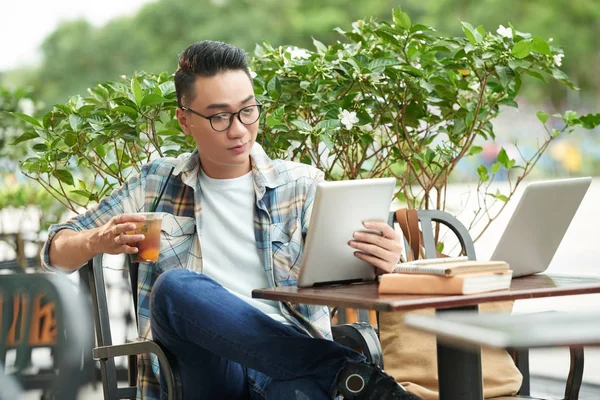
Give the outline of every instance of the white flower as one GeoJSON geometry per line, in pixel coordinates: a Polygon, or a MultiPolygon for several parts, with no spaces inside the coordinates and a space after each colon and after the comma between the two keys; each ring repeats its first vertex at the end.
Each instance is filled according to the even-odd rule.
{"type": "Polygon", "coordinates": [[[290,53],[290,57],[292,60],[297,59],[306,59],[310,58],[310,54],[305,49],[301,49],[297,47],[290,47],[289,46],[288,51],[290,53]]]}
{"type": "Polygon", "coordinates": [[[337,116],[340,118],[341,122],[345,127],[347,130],[351,130],[355,124],[359,122],[359,120],[354,111],[351,112],[346,110],[341,110],[340,114],[337,116]]]}
{"type": "Polygon", "coordinates": [[[370,123],[365,125],[359,128],[361,129],[361,130],[365,132],[371,132],[373,131],[373,127],[370,123]]]}
{"type": "Polygon", "coordinates": [[[22,113],[30,115],[34,113],[35,109],[35,104],[31,99],[27,98],[22,98],[18,100],[18,107],[19,109],[22,113]]]}
{"type": "Polygon", "coordinates": [[[249,68],[248,71],[249,69],[249,73],[252,79],[256,78],[257,75],[258,74],[249,68]]]}
{"type": "Polygon", "coordinates": [[[562,59],[564,56],[564,54],[560,53],[559,54],[555,54],[553,57],[554,64],[559,67],[562,65],[562,59]]]}
{"type": "Polygon", "coordinates": [[[481,85],[479,81],[474,80],[468,85],[470,89],[474,90],[472,91],[477,91],[479,90],[481,85]]]}
{"type": "Polygon", "coordinates": [[[500,25],[496,32],[501,36],[508,38],[512,38],[512,29],[509,27],[505,27],[502,25],[500,25]]]}

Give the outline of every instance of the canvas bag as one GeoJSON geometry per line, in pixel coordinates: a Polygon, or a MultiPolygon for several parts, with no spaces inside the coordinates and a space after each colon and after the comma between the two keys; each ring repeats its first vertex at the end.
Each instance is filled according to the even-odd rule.
{"type": "MultiPolygon", "coordinates": [[[[408,313],[431,315],[435,313],[434,308],[414,311],[402,312],[380,312],[379,317],[380,340],[383,351],[384,362],[386,372],[395,378],[406,390],[419,396],[426,400],[435,400],[439,399],[438,386],[436,340],[435,335],[425,333],[406,327],[403,321],[408,313]]],[[[516,394],[522,384],[522,376],[510,355],[503,349],[482,348],[482,369],[484,397],[489,398],[516,394]]],[[[422,235],[418,225],[418,210],[402,209],[396,212],[396,217],[410,248],[409,259],[418,259],[422,253],[422,235]]],[[[480,305],[480,312],[500,311],[507,312],[512,311],[513,301],[488,303],[480,305]]]]}

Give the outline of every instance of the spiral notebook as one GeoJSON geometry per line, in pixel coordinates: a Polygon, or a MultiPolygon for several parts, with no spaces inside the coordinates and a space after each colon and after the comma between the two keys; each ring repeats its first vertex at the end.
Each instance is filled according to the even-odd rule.
{"type": "Polygon", "coordinates": [[[394,269],[392,273],[415,274],[424,274],[428,275],[453,276],[469,273],[490,272],[501,272],[509,270],[509,264],[503,261],[477,261],[460,258],[451,258],[447,258],[424,260],[417,262],[410,262],[398,264],[394,269]]]}

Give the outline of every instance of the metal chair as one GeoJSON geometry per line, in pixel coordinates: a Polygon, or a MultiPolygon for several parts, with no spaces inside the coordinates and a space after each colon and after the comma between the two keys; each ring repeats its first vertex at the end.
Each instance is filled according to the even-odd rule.
{"type": "Polygon", "coordinates": [[[42,398],[75,399],[80,387],[88,380],[91,358],[85,356],[92,344],[90,343],[91,321],[85,308],[85,297],[73,287],[66,277],[56,274],[28,274],[20,273],[0,276],[1,319],[0,340],[0,367],[9,368],[5,365],[7,351],[13,348],[16,352],[15,364],[11,366],[11,375],[0,374],[1,388],[0,399],[15,399],[23,390],[34,389],[44,389],[44,394],[42,398]],[[51,348],[54,367],[50,370],[31,375],[26,372],[31,365],[32,348],[51,348]]]}
{"type": "MultiPolygon", "coordinates": [[[[137,389],[137,355],[148,353],[156,354],[161,364],[161,373],[165,374],[167,379],[169,399],[182,399],[182,388],[175,358],[159,343],[155,341],[137,341],[113,346],[109,318],[108,308],[102,262],[103,257],[101,253],[88,263],[90,290],[92,296],[94,320],[96,329],[97,347],[92,350],[94,359],[100,360],[102,382],[104,393],[104,398],[112,400],[120,399],[135,398],[137,389]],[[120,356],[128,356],[128,387],[118,387],[117,374],[114,358],[120,356]]],[[[332,327],[334,340],[349,347],[359,349],[364,353],[368,361],[383,365],[383,356],[376,332],[369,324],[357,323],[337,326],[332,327]]],[[[126,261],[130,282],[137,322],[137,301],[138,263],[131,263],[127,256],[126,261]]]]}
{"type": "MultiPolygon", "coordinates": [[[[142,341],[137,339],[129,343],[113,345],[112,340],[104,275],[102,265],[103,254],[101,254],[88,262],[88,267],[90,289],[95,326],[97,346],[92,351],[93,358],[100,362],[101,375],[104,398],[108,400],[127,399],[135,399],[137,394],[137,355],[151,353],[157,356],[161,365],[161,374],[165,373],[169,400],[182,399],[182,388],[175,358],[162,346],[157,341],[142,341]],[[118,386],[117,372],[114,357],[127,356],[128,362],[128,386],[122,387],[118,386]]],[[[126,257],[128,267],[131,290],[137,323],[137,302],[138,264],[128,262],[130,258],[126,257]]]]}
{"type": "MultiPolygon", "coordinates": [[[[468,231],[464,225],[456,218],[452,215],[446,212],[438,210],[418,210],[418,218],[422,235],[425,258],[433,258],[438,257],[437,249],[434,232],[434,223],[442,224],[455,234],[461,246],[461,252],[471,260],[476,260],[474,244],[468,231]]],[[[570,347],[570,371],[566,382],[565,395],[564,400],[577,400],[582,382],[584,363],[584,348],[570,347]]],[[[511,351],[510,353],[514,360],[517,367],[523,376],[523,382],[517,398],[538,399],[534,397],[530,397],[530,386],[529,353],[527,349],[511,351]]],[[[392,226],[396,222],[396,217],[395,213],[390,213],[389,222],[392,226]]],[[[410,248],[407,242],[407,248],[410,248]]]]}

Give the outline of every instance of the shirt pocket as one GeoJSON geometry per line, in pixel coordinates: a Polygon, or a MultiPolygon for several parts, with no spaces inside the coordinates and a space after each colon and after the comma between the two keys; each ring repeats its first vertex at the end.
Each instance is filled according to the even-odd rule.
{"type": "Polygon", "coordinates": [[[189,217],[175,216],[171,214],[164,214],[162,220],[160,247],[160,253],[158,263],[158,267],[161,272],[175,268],[183,268],[187,265],[187,260],[196,231],[196,227],[195,218],[189,217]]]}
{"type": "Polygon", "coordinates": [[[300,219],[293,217],[284,222],[271,224],[271,242],[273,258],[273,269],[275,277],[275,281],[279,284],[285,281],[293,281],[297,280],[299,270],[301,262],[303,249],[303,239],[300,219]]]}

